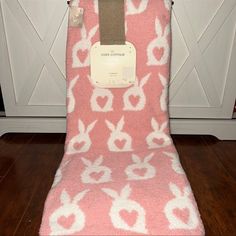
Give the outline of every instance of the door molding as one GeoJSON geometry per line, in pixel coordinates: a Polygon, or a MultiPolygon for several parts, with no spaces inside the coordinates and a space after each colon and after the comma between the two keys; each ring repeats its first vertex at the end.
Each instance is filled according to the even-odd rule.
{"type": "MultiPolygon", "coordinates": [[[[171,134],[180,134],[203,135],[212,135],[216,137],[221,140],[236,140],[236,119],[229,120],[213,119],[215,120],[207,119],[170,119],[170,126],[171,134]]],[[[6,133],[16,133],[20,132],[29,133],[66,133],[66,118],[11,118],[0,118],[0,137],[6,133]]]]}

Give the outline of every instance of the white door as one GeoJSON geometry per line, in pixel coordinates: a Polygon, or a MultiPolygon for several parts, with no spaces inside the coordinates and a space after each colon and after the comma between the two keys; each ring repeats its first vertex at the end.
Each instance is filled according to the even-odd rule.
{"type": "Polygon", "coordinates": [[[5,33],[5,41],[1,33],[1,42],[4,53],[4,61],[1,59],[1,72],[4,76],[2,83],[2,87],[6,111],[7,116],[65,116],[66,111],[65,106],[66,101],[65,60],[65,50],[67,34],[67,5],[66,0],[1,0],[2,16],[5,33]]]}
{"type": "Polygon", "coordinates": [[[236,0],[174,0],[174,4],[172,17],[173,43],[171,71],[170,94],[169,93],[170,103],[170,117],[175,118],[232,118],[234,104],[236,96],[236,39],[235,35],[236,29],[236,0]]]}
{"type": "MultiPolygon", "coordinates": [[[[233,76],[236,72],[234,64],[236,64],[236,42],[235,38],[236,18],[236,0],[175,0],[172,15],[173,46],[172,55],[170,90],[170,118],[231,118],[236,94],[236,80],[233,76]]],[[[0,35],[0,53],[5,57],[0,62],[0,69],[1,83],[6,109],[6,115],[11,116],[65,116],[66,87],[65,78],[65,55],[67,20],[67,7],[66,0],[1,0],[0,30],[5,33],[0,35]]]]}

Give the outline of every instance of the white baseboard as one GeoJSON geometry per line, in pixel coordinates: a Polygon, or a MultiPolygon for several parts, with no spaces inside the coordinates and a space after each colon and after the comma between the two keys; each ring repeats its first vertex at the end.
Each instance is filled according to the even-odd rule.
{"type": "MultiPolygon", "coordinates": [[[[227,120],[211,119],[170,119],[170,124],[171,134],[181,134],[204,135],[212,135],[216,137],[221,140],[236,140],[236,119],[227,120]]],[[[13,132],[36,133],[66,133],[66,118],[19,118],[9,117],[11,118],[4,117],[0,117],[0,136],[6,133],[13,132]]]]}

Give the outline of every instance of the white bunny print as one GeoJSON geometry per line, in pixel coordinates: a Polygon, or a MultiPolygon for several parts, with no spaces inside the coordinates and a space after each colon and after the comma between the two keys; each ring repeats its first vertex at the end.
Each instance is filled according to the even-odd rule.
{"type": "Polygon", "coordinates": [[[126,4],[127,8],[126,15],[130,15],[139,14],[143,12],[147,9],[147,7],[149,0],[126,0],[126,4]],[[138,6],[136,6],[135,7],[135,2],[136,4],[137,5],[138,3],[138,6]]]}
{"type": "Polygon", "coordinates": [[[121,229],[134,232],[147,234],[146,223],[145,215],[146,215],[144,208],[137,202],[133,200],[129,199],[129,197],[131,193],[131,188],[128,184],[122,189],[120,194],[115,191],[112,189],[106,188],[102,188],[102,191],[112,198],[113,198],[112,205],[109,214],[112,223],[115,228],[121,229]]]}
{"type": "Polygon", "coordinates": [[[156,173],[156,170],[149,162],[152,158],[154,154],[152,152],[150,155],[146,156],[144,160],[142,162],[141,158],[137,155],[133,154],[132,157],[134,164],[129,165],[125,170],[125,172],[128,178],[126,179],[131,180],[142,180],[149,179],[155,177],[156,173]]]}
{"type": "Polygon", "coordinates": [[[85,190],[79,193],[72,199],[66,191],[67,190],[63,190],[61,194],[60,199],[62,206],[55,210],[51,215],[49,219],[49,223],[51,231],[51,235],[71,235],[80,231],[84,228],[85,224],[85,215],[83,211],[79,208],[78,202],[81,201],[89,190],[85,190]]]}
{"type": "Polygon", "coordinates": [[[113,102],[113,97],[114,97],[112,93],[109,89],[95,87],[93,90],[93,93],[90,100],[91,109],[94,111],[101,112],[108,112],[113,110],[113,106],[112,108],[113,102]]]}
{"type": "Polygon", "coordinates": [[[108,182],[112,181],[111,174],[112,173],[111,169],[105,166],[101,166],[101,165],[103,161],[103,156],[101,155],[100,157],[93,162],[84,158],[81,158],[82,162],[84,163],[86,167],[84,171],[82,172],[81,176],[81,180],[83,183],[96,184],[108,182]]]}
{"type": "Polygon", "coordinates": [[[79,76],[77,76],[69,82],[68,90],[67,95],[68,100],[69,98],[67,111],[68,114],[73,112],[75,108],[75,99],[73,91],[74,86],[75,87],[77,80],[78,82],[79,76]]]}
{"type": "Polygon", "coordinates": [[[172,169],[178,174],[184,174],[184,171],[180,163],[180,162],[179,158],[178,153],[174,153],[168,152],[163,151],[164,154],[170,158],[171,158],[172,164],[172,169]]]}
{"type": "Polygon", "coordinates": [[[123,110],[140,111],[144,109],[146,102],[146,98],[145,94],[143,90],[144,85],[147,83],[150,77],[151,73],[149,73],[143,78],[142,78],[140,82],[138,82],[138,78],[135,82],[135,84],[126,91],[123,96],[124,106],[123,110]]]}
{"type": "Polygon", "coordinates": [[[159,77],[162,85],[163,87],[162,92],[160,98],[160,107],[163,112],[167,111],[168,104],[166,103],[168,103],[167,99],[168,93],[168,82],[167,78],[166,78],[162,75],[159,73],[159,77]]]}
{"type": "Polygon", "coordinates": [[[163,65],[167,63],[169,56],[170,48],[169,44],[167,40],[167,36],[169,35],[170,31],[170,24],[167,24],[165,28],[164,33],[163,32],[161,24],[158,18],[156,18],[155,23],[155,28],[157,36],[157,38],[153,39],[149,44],[147,48],[147,54],[148,60],[147,64],[148,66],[155,65],[163,65]]]}
{"type": "Polygon", "coordinates": [[[98,8],[99,10],[98,4],[98,0],[94,0],[94,11],[97,15],[99,11],[98,8]]]}
{"type": "Polygon", "coordinates": [[[91,47],[92,43],[91,41],[95,34],[96,34],[98,27],[98,25],[94,26],[89,32],[88,35],[85,26],[86,25],[83,25],[81,29],[81,35],[82,39],[76,43],[73,47],[72,52],[72,68],[77,68],[86,67],[90,65],[89,51],[91,47]]]}
{"type": "Polygon", "coordinates": [[[151,123],[153,130],[146,138],[146,141],[148,145],[149,149],[156,148],[161,148],[169,145],[172,144],[172,140],[170,136],[167,135],[164,131],[164,130],[167,126],[168,125],[168,121],[166,121],[160,126],[158,122],[154,119],[156,118],[152,118],[151,123]]]}
{"type": "Polygon", "coordinates": [[[127,35],[128,29],[128,24],[126,20],[125,21],[125,35],[127,35]]]}
{"type": "Polygon", "coordinates": [[[107,126],[111,131],[110,136],[108,140],[108,147],[110,151],[122,152],[123,151],[132,151],[132,139],[130,135],[122,130],[124,126],[125,122],[124,119],[124,115],[117,124],[116,126],[109,121],[107,120],[105,120],[107,126]]]}
{"type": "Polygon", "coordinates": [[[190,186],[184,188],[184,190],[182,194],[181,191],[175,184],[171,183],[170,182],[169,187],[175,198],[169,201],[166,205],[164,209],[165,216],[166,216],[169,222],[169,228],[172,229],[186,229],[190,230],[194,229],[198,226],[199,222],[198,217],[196,213],[196,210],[193,205],[190,199],[189,198],[190,193],[191,195],[191,190],[190,186]]]}
{"type": "Polygon", "coordinates": [[[55,188],[61,181],[63,176],[63,172],[66,166],[69,164],[70,160],[68,160],[60,166],[56,172],[53,184],[52,183],[52,188],[55,188]]]}
{"type": "Polygon", "coordinates": [[[79,134],[74,136],[69,142],[66,150],[66,154],[73,154],[77,153],[86,152],[90,149],[91,143],[92,145],[91,140],[89,134],[91,132],[95,125],[97,121],[97,120],[88,125],[87,129],[81,119],[79,119],[78,122],[78,128],[79,134]]]}

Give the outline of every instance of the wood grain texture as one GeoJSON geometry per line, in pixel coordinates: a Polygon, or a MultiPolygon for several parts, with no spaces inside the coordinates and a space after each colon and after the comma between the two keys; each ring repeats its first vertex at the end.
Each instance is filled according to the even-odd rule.
{"type": "MultiPolygon", "coordinates": [[[[25,235],[30,236],[38,235],[45,199],[53,181],[54,176],[57,169],[63,156],[64,146],[65,134],[6,134],[0,140],[0,207],[1,211],[0,218],[0,236],[6,236],[17,235],[21,236],[25,235]]],[[[206,235],[236,235],[236,200],[236,141],[219,141],[215,138],[211,136],[172,135],[173,139],[180,156],[181,162],[191,184],[203,221],[206,231],[206,235]]]]}
{"type": "MultiPolygon", "coordinates": [[[[206,231],[206,235],[235,235],[236,231],[235,229],[236,219],[235,215],[236,203],[235,201],[236,197],[236,183],[234,178],[230,174],[227,168],[223,164],[225,156],[223,152],[219,154],[215,146],[220,146],[224,149],[224,141],[217,141],[214,137],[198,136],[175,136],[174,140],[181,159],[181,162],[191,184],[202,218],[206,231]],[[216,143],[213,146],[212,143],[216,143]]],[[[236,159],[230,164],[236,168],[236,159]]],[[[234,148],[232,145],[232,149],[236,149],[236,143],[234,140],[234,148]]]]}

